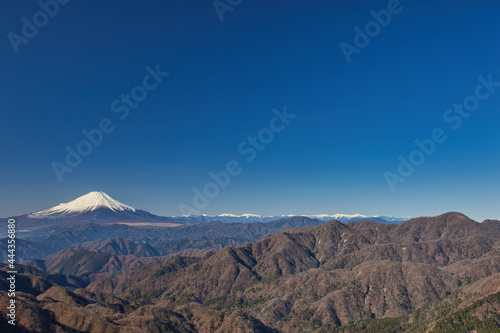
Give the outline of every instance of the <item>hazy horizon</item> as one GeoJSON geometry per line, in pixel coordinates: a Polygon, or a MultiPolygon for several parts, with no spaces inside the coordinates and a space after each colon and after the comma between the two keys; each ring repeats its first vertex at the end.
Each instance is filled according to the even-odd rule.
{"type": "MultiPolygon", "coordinates": [[[[252,214],[261,216],[263,218],[269,217],[290,216],[304,216],[335,215],[339,214],[344,215],[356,216],[354,215],[375,216],[382,216],[404,218],[413,218],[427,216],[431,216],[440,215],[448,212],[444,212],[432,215],[421,215],[417,216],[401,215],[395,215],[380,213],[363,213],[365,214],[357,213],[350,213],[340,212],[327,212],[305,213],[291,213],[265,214],[261,214],[254,212],[244,212],[240,213],[228,212],[222,212],[211,214],[204,213],[196,214],[194,215],[206,215],[211,216],[222,215],[226,214],[231,215],[240,216],[248,214],[252,214]]],[[[161,216],[177,217],[188,216],[186,215],[167,215],[157,214],[153,212],[149,211],[151,213],[161,216]]],[[[36,212],[42,210],[41,208],[40,210],[25,212],[24,213],[10,216],[6,217],[12,217],[36,212]]],[[[496,219],[494,218],[487,218],[482,220],[476,219],[476,221],[481,222],[487,219],[496,219]]],[[[55,206],[59,204],[68,202],[61,202],[53,205],[55,206]]],[[[132,207],[139,210],[143,208],[137,207],[132,207]]],[[[46,207],[42,209],[53,208],[51,207],[46,207]]],[[[467,217],[474,219],[471,215],[467,217]]],[[[462,213],[462,212],[456,211],[462,213]]]]}

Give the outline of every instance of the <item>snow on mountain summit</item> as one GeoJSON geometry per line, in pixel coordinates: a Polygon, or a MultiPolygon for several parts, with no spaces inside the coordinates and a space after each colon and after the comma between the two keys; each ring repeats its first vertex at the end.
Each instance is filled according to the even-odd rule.
{"type": "Polygon", "coordinates": [[[80,197],[68,203],[62,203],[52,208],[29,214],[28,217],[33,218],[43,218],[55,216],[62,216],[89,211],[104,207],[114,211],[124,211],[126,210],[136,212],[135,208],[131,207],[111,198],[110,196],[103,192],[94,191],[80,197]]]}
{"type": "Polygon", "coordinates": [[[177,216],[176,218],[184,220],[203,222],[218,221],[228,223],[270,222],[285,218],[289,218],[297,216],[301,216],[313,219],[317,219],[326,222],[333,220],[337,220],[344,223],[357,222],[364,220],[371,220],[376,222],[391,223],[398,223],[409,220],[412,217],[397,217],[381,215],[341,214],[320,214],[316,215],[298,214],[293,214],[264,216],[256,214],[243,214],[239,215],[235,214],[225,213],[224,214],[214,215],[209,215],[205,214],[201,215],[191,215],[177,216]]]}

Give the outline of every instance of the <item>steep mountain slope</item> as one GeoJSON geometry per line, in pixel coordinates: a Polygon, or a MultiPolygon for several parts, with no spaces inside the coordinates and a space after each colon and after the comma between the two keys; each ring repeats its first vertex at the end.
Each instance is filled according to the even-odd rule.
{"type": "MultiPolygon", "coordinates": [[[[38,258],[42,258],[54,253],[62,249],[55,244],[51,243],[43,243],[27,241],[22,239],[16,239],[16,259],[18,262],[22,262],[26,260],[38,258]]],[[[8,262],[8,252],[6,251],[8,248],[8,238],[3,238],[5,239],[0,239],[0,243],[1,253],[0,262],[8,262]]]]}
{"type": "Polygon", "coordinates": [[[243,302],[248,314],[268,325],[292,333],[303,320],[298,314],[310,312],[314,325],[309,323],[309,329],[319,328],[333,320],[343,325],[371,316],[378,318],[401,316],[453,291],[472,280],[484,278],[499,271],[500,254],[498,250],[499,235],[494,233],[488,225],[482,225],[456,213],[451,213],[432,218],[418,218],[393,227],[369,222],[353,226],[334,221],[313,228],[309,227],[285,231],[266,237],[258,242],[235,248],[227,248],[200,262],[177,271],[162,274],[162,264],[122,274],[111,280],[97,281],[87,288],[92,291],[108,291],[121,298],[133,300],[135,296],[151,293],[150,302],[161,306],[189,301],[207,305],[213,309],[223,309],[233,311],[243,302]],[[469,270],[477,263],[482,269],[469,270]],[[140,285],[133,281],[141,281],[140,285]]]}
{"type": "MultiPolygon", "coordinates": [[[[22,295],[22,308],[46,317],[25,323],[26,327],[42,321],[51,327],[61,327],[93,332],[134,332],[140,330],[147,332],[355,332],[423,332],[433,328],[438,332],[454,332],[464,328],[481,332],[493,332],[500,328],[497,295],[500,290],[500,229],[496,221],[480,224],[459,213],[449,213],[434,217],[418,218],[396,225],[367,222],[345,224],[335,221],[316,226],[291,229],[267,236],[256,242],[195,257],[176,257],[98,280],[72,294],[63,288],[43,288],[36,296],[22,295]]],[[[76,260],[76,268],[84,267],[87,260],[76,260]]],[[[0,292],[0,303],[6,298],[0,292]]]]}
{"type": "MultiPolygon", "coordinates": [[[[94,293],[81,289],[73,291],[61,287],[53,282],[43,272],[32,270],[19,273],[18,311],[21,315],[17,328],[17,332],[40,332],[77,330],[81,332],[248,332],[280,332],[245,312],[250,304],[244,301],[237,304],[237,311],[230,313],[225,310],[210,309],[208,303],[204,306],[194,303],[187,303],[165,307],[147,305],[137,308],[125,300],[101,293],[94,293]]],[[[498,332],[500,325],[498,313],[500,308],[500,274],[496,274],[460,288],[451,294],[429,303],[408,315],[393,318],[379,319],[364,319],[341,327],[333,313],[331,323],[320,326],[314,332],[426,332],[430,330],[437,333],[446,332],[461,332],[474,331],[488,333],[498,332]]],[[[311,331],[309,323],[314,324],[315,312],[294,313],[301,319],[301,324],[295,327],[293,331],[311,331]]],[[[13,331],[5,321],[5,310],[8,299],[4,291],[0,291],[0,329],[13,331]]],[[[181,258],[175,258],[164,268],[172,272],[197,262],[196,258],[190,263],[181,258]]],[[[275,313],[284,308],[281,303],[275,303],[271,309],[264,309],[275,313]]],[[[6,275],[0,270],[0,286],[4,287],[6,283],[6,275]]],[[[284,316],[285,322],[290,320],[284,316]]]]}
{"type": "Polygon", "coordinates": [[[140,244],[121,237],[113,237],[100,242],[93,241],[89,242],[79,243],[74,245],[70,247],[70,250],[79,251],[83,250],[90,251],[98,253],[107,253],[115,255],[134,255],[138,257],[147,257],[160,256],[160,253],[156,249],[149,245],[144,243],[140,244]]]}
{"type": "Polygon", "coordinates": [[[112,254],[108,252],[96,252],[85,250],[66,249],[45,259],[28,260],[24,264],[44,271],[50,274],[65,276],[78,279],[82,282],[79,286],[85,286],[98,279],[109,277],[119,272],[128,271],[166,260],[168,258],[159,256],[155,257],[140,257],[131,254],[127,255],[122,255],[112,254]]]}

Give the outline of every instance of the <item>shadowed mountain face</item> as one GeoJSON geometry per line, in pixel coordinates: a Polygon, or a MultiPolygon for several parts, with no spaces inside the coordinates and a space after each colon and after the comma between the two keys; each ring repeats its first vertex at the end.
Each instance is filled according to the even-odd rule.
{"type": "Polygon", "coordinates": [[[139,257],[147,257],[160,256],[157,250],[147,244],[139,244],[123,238],[119,237],[114,237],[101,242],[91,242],[79,243],[74,245],[69,248],[76,251],[81,250],[91,251],[98,253],[110,253],[116,255],[135,255],[139,257]]]}
{"type": "Polygon", "coordinates": [[[167,257],[163,257],[152,247],[146,244],[139,244],[123,238],[118,237],[99,242],[88,242],[75,244],[69,248],[52,255],[44,259],[25,260],[24,264],[30,266],[35,267],[48,273],[76,277],[83,282],[80,286],[85,286],[99,278],[104,278],[119,272],[136,269],[141,267],[167,259],[167,257]]]}
{"type": "MultiPolygon", "coordinates": [[[[321,225],[322,221],[299,217],[294,217],[266,223],[230,224],[219,222],[213,222],[169,228],[165,227],[150,227],[144,228],[118,224],[107,225],[91,223],[79,223],[75,222],[41,228],[28,234],[32,235],[21,240],[24,244],[17,253],[20,261],[43,258],[75,245],[74,249],[82,249],[119,255],[126,255],[129,248],[134,247],[133,254],[140,257],[147,256],[170,255],[181,251],[190,250],[204,251],[208,250],[217,251],[228,246],[239,246],[259,239],[268,234],[278,232],[286,229],[321,225]],[[135,251],[136,246],[141,246],[145,251],[135,251]],[[116,239],[124,239],[120,245],[116,244],[116,239]],[[93,244],[87,242],[105,242],[101,244],[93,244]],[[122,243],[127,241],[127,246],[122,243]],[[84,245],[76,245],[84,242],[84,245]],[[96,247],[101,247],[98,251],[96,247]],[[114,243],[113,247],[110,243],[114,243]]],[[[6,239],[2,239],[0,244],[6,243],[6,239]]]]}
{"type": "MultiPolygon", "coordinates": [[[[216,253],[206,253],[198,257],[172,257],[131,269],[116,270],[117,275],[95,280],[88,287],[71,292],[54,284],[57,289],[27,290],[22,305],[36,313],[52,315],[35,320],[51,327],[62,326],[89,332],[109,331],[184,332],[341,332],[384,332],[422,331],[434,326],[440,329],[451,325],[451,332],[460,332],[457,317],[471,322],[479,328],[500,327],[499,303],[495,295],[500,291],[500,221],[476,222],[459,213],[448,213],[434,217],[416,218],[398,225],[363,222],[345,224],[335,221],[324,224],[279,232],[242,246],[225,248],[216,253]]],[[[59,274],[70,268],[74,274],[82,274],[88,260],[64,259],[51,263],[51,271],[59,274]]],[[[109,247],[104,243],[86,243],[81,249],[68,251],[64,254],[70,258],[85,250],[92,254],[89,262],[99,261],[98,252],[109,247]]],[[[133,252],[133,245],[121,239],[109,242],[112,251],[133,252]]],[[[40,324],[27,320],[25,326],[40,324]]],[[[37,280],[31,273],[26,279],[37,280]]],[[[109,259],[99,269],[109,264],[109,259]]]]}
{"type": "Polygon", "coordinates": [[[45,259],[38,259],[26,261],[25,265],[31,266],[44,271],[52,275],[59,275],[80,281],[77,287],[85,287],[90,283],[99,279],[108,278],[117,273],[132,270],[165,260],[168,257],[138,257],[134,255],[113,255],[109,253],[99,253],[90,251],[69,249],[45,259]]]}

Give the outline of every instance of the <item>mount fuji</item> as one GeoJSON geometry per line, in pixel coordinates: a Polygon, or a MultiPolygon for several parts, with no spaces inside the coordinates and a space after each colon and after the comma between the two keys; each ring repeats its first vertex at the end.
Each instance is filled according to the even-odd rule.
{"type": "Polygon", "coordinates": [[[126,211],[131,212],[136,212],[136,209],[113,199],[105,193],[94,191],[80,197],[68,203],[62,203],[54,207],[26,215],[30,218],[39,219],[47,218],[50,219],[64,217],[81,214],[82,213],[97,210],[101,208],[108,209],[114,212],[122,212],[126,211]]]}
{"type": "Polygon", "coordinates": [[[37,222],[37,224],[47,224],[74,222],[118,223],[162,223],[185,224],[186,221],[173,218],[158,216],[143,210],[136,209],[120,202],[112,198],[104,192],[94,191],[67,203],[62,203],[54,207],[24,215],[20,216],[14,219],[23,222],[37,222]]]}

